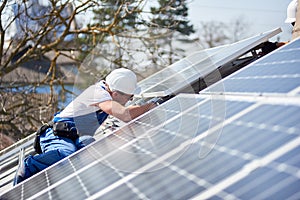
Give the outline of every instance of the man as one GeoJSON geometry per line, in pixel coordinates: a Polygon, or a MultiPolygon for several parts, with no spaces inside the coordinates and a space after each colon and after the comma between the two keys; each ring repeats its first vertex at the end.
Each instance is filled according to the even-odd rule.
{"type": "Polygon", "coordinates": [[[289,4],[287,8],[287,17],[285,21],[285,23],[289,23],[293,26],[295,25],[296,19],[296,15],[298,4],[298,0],[292,0],[289,4]]]}
{"type": "Polygon", "coordinates": [[[76,98],[61,112],[55,115],[53,121],[53,125],[41,133],[40,138],[40,142],[41,154],[35,155],[34,156],[30,155],[19,165],[14,181],[14,185],[19,183],[71,154],[94,141],[93,136],[98,128],[105,120],[109,114],[125,122],[128,122],[155,107],[156,104],[151,103],[140,106],[124,106],[133,96],[137,91],[137,79],[135,74],[131,71],[125,68],[121,68],[113,71],[107,76],[105,81],[101,81],[91,86],[84,91],[76,98]]]}
{"type": "MultiPolygon", "coordinates": [[[[291,24],[294,28],[296,20],[296,15],[298,3],[298,0],[292,0],[289,4],[287,8],[287,16],[285,22],[291,24]]],[[[267,41],[262,44],[262,50],[261,55],[265,55],[282,46],[288,43],[289,42],[271,42],[267,41]]]]}

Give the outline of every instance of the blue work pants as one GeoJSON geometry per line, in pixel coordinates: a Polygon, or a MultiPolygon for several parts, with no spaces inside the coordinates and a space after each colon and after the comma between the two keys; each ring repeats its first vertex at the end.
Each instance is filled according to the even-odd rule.
{"type": "Polygon", "coordinates": [[[24,159],[24,161],[19,167],[16,175],[14,181],[14,185],[15,185],[50,166],[55,163],[64,158],[70,155],[76,151],[95,141],[95,139],[91,136],[85,135],[78,138],[74,141],[68,138],[56,136],[53,133],[52,128],[48,128],[45,133],[40,136],[40,142],[41,148],[43,153],[35,155],[34,156],[30,155],[24,159]]]}

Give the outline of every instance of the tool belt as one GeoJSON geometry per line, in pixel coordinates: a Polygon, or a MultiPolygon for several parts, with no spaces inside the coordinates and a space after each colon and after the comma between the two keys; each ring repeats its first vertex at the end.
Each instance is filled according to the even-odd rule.
{"type": "Polygon", "coordinates": [[[77,133],[77,130],[74,124],[73,123],[65,122],[57,122],[53,124],[53,134],[60,137],[63,137],[71,139],[74,141],[79,137],[77,133]]]}
{"type": "Polygon", "coordinates": [[[77,130],[74,124],[69,122],[58,122],[54,123],[51,121],[43,125],[37,130],[35,138],[33,144],[33,146],[37,154],[43,153],[42,152],[40,144],[40,135],[42,135],[48,128],[52,128],[53,130],[53,134],[56,136],[68,138],[74,141],[79,137],[77,133],[77,130]]]}
{"type": "Polygon", "coordinates": [[[40,135],[44,133],[48,128],[52,128],[53,126],[53,122],[51,121],[41,126],[37,131],[34,139],[33,146],[34,149],[36,153],[41,154],[42,152],[40,144],[40,135]]]}

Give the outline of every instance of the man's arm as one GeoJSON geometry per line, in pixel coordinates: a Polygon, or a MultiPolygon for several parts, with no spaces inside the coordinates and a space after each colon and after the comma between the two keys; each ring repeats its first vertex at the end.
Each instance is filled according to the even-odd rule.
{"type": "Polygon", "coordinates": [[[148,111],[156,106],[156,104],[152,103],[147,104],[139,106],[138,105],[125,107],[115,101],[109,100],[110,101],[105,101],[98,104],[97,106],[106,113],[115,117],[125,122],[128,122],[144,113],[148,111]]]}

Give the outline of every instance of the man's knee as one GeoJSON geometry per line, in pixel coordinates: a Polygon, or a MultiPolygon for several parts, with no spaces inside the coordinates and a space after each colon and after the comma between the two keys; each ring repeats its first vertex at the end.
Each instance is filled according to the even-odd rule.
{"type": "Polygon", "coordinates": [[[90,144],[96,140],[91,136],[87,135],[83,135],[85,136],[80,136],[80,137],[76,139],[76,146],[79,150],[80,149],[90,144]]]}

